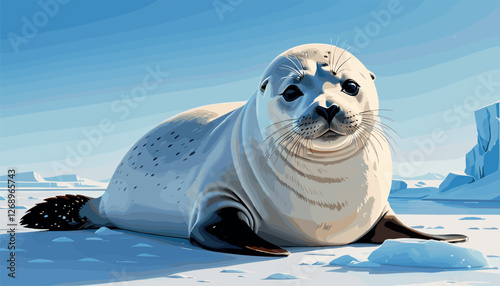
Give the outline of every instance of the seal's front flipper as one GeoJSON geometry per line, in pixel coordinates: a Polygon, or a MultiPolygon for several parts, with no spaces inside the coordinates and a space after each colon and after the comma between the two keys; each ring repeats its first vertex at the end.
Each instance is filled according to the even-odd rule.
{"type": "Polygon", "coordinates": [[[194,244],[207,249],[216,251],[247,255],[270,256],[288,256],[290,253],[286,250],[266,241],[255,234],[245,221],[240,217],[243,215],[241,211],[235,208],[225,208],[215,212],[194,227],[190,235],[190,241],[194,244]]]}
{"type": "Polygon", "coordinates": [[[391,210],[383,215],[381,219],[374,226],[370,231],[357,241],[358,242],[382,244],[386,239],[407,238],[416,238],[423,239],[444,241],[452,243],[461,242],[466,242],[469,238],[464,235],[454,234],[436,235],[423,233],[413,229],[403,224],[391,210]]]}

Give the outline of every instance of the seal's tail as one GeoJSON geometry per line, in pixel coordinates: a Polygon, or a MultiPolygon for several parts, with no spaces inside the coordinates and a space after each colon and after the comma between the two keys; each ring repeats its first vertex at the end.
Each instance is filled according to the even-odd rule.
{"type": "Polygon", "coordinates": [[[25,215],[21,218],[20,223],[30,228],[54,230],[72,230],[90,228],[95,225],[85,216],[81,216],[80,212],[83,206],[93,199],[82,195],[65,195],[63,196],[59,196],[46,198],[44,202],[38,204],[27,211],[25,215]]]}

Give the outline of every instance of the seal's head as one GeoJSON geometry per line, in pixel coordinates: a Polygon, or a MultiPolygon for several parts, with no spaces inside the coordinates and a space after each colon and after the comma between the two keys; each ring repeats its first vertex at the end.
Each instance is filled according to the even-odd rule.
{"type": "Polygon", "coordinates": [[[370,134],[381,130],[374,131],[378,107],[378,98],[374,82],[375,76],[355,57],[346,50],[331,45],[321,44],[309,44],[292,48],[279,55],[268,67],[263,76],[256,96],[257,116],[263,142],[270,146],[268,156],[275,156],[284,149],[290,154],[311,160],[328,161],[335,161],[348,158],[369,144],[370,134]]]}

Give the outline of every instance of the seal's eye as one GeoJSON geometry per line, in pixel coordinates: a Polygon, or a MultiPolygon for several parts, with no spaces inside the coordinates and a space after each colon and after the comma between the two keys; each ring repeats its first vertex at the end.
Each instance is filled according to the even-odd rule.
{"type": "Polygon", "coordinates": [[[291,85],[287,87],[281,94],[286,101],[289,102],[296,100],[298,98],[303,95],[303,94],[299,88],[295,85],[291,85]]]}
{"type": "Polygon", "coordinates": [[[360,86],[353,80],[349,79],[345,81],[344,82],[342,86],[342,91],[349,95],[354,96],[358,94],[360,86]]]}

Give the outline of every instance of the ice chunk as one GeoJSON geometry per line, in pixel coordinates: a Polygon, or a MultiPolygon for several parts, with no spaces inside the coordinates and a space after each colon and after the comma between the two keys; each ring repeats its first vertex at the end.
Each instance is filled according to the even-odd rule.
{"type": "Polygon", "coordinates": [[[1,196],[0,197],[0,200],[4,200],[6,199],[1,196]]]}
{"type": "Polygon", "coordinates": [[[224,273],[246,273],[246,272],[242,270],[232,269],[225,269],[219,272],[224,273]]]}
{"type": "Polygon", "coordinates": [[[106,227],[102,227],[95,231],[95,234],[102,235],[118,235],[123,234],[123,232],[115,231],[110,229],[106,227]]]}
{"type": "Polygon", "coordinates": [[[403,190],[407,188],[407,183],[403,181],[397,180],[393,180],[391,185],[391,189],[390,191],[391,193],[394,192],[401,190],[403,190]]]}
{"type": "Polygon", "coordinates": [[[144,243],[143,243],[139,243],[132,246],[133,247],[153,247],[155,247],[148,244],[144,243]]]}
{"type": "Polygon", "coordinates": [[[36,259],[28,261],[28,263],[54,263],[54,261],[46,259],[36,259]]]}
{"type": "Polygon", "coordinates": [[[475,181],[474,177],[466,175],[460,175],[452,173],[450,173],[446,178],[439,186],[439,191],[441,192],[445,192],[455,187],[471,183],[475,181]]]}
{"type": "Polygon", "coordinates": [[[471,227],[467,229],[474,230],[478,230],[481,228],[475,227],[471,227]]]}
{"type": "Polygon", "coordinates": [[[372,252],[368,258],[369,261],[380,264],[403,266],[423,267],[446,268],[462,268],[483,267],[488,265],[487,261],[483,254],[476,250],[460,247],[446,242],[430,240],[412,239],[391,239],[385,241],[382,245],[372,252]]]}
{"type": "Polygon", "coordinates": [[[53,239],[52,242],[74,242],[74,240],[67,237],[60,237],[53,239]]]}
{"type": "Polygon", "coordinates": [[[349,255],[343,255],[331,261],[330,261],[329,265],[340,265],[345,266],[351,264],[349,263],[359,262],[359,260],[349,255]]]}
{"type": "Polygon", "coordinates": [[[79,259],[78,261],[83,262],[93,262],[104,263],[103,261],[93,258],[81,258],[83,259],[79,259]]]}
{"type": "Polygon", "coordinates": [[[290,274],[282,273],[275,273],[270,275],[266,278],[264,279],[277,280],[282,280],[295,279],[299,279],[295,276],[290,274]]]}
{"type": "Polygon", "coordinates": [[[489,230],[498,230],[498,228],[496,227],[486,227],[482,229],[489,230]]]}
{"type": "Polygon", "coordinates": [[[416,229],[424,229],[424,226],[422,225],[418,225],[416,226],[411,226],[411,228],[416,229]]]}
{"type": "Polygon", "coordinates": [[[92,241],[102,241],[103,239],[99,237],[88,237],[86,238],[85,239],[85,240],[92,241]]]}
{"type": "Polygon", "coordinates": [[[187,279],[191,279],[195,277],[183,275],[177,274],[173,274],[171,275],[166,276],[169,278],[187,279]]]}
{"type": "Polygon", "coordinates": [[[464,217],[462,218],[458,219],[460,220],[485,220],[485,218],[477,217],[464,217]]]}

